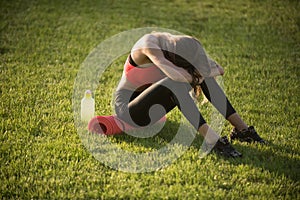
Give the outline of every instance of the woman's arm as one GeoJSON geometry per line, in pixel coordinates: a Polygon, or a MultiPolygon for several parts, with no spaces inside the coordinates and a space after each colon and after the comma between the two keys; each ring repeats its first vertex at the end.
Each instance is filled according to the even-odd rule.
{"type": "Polygon", "coordinates": [[[144,49],[143,53],[165,74],[170,78],[175,81],[182,82],[187,82],[191,83],[192,81],[192,77],[185,69],[178,67],[164,57],[163,52],[159,49],[144,49]]]}
{"type": "Polygon", "coordinates": [[[164,74],[170,78],[175,81],[182,82],[192,82],[192,77],[185,69],[178,67],[164,57],[164,55],[161,49],[158,44],[159,44],[158,39],[154,36],[150,34],[144,37],[144,41],[141,43],[143,43],[140,47],[141,52],[148,58],[149,58],[151,62],[157,66],[164,74]]]}

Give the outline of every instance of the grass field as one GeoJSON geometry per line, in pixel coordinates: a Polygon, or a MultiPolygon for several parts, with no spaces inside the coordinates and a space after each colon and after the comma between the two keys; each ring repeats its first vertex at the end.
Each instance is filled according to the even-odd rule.
{"type": "MultiPolygon", "coordinates": [[[[110,0],[47,1],[27,0],[0,0],[0,93],[1,97],[0,108],[1,123],[0,128],[0,199],[7,199],[300,199],[300,126],[299,92],[300,60],[300,27],[299,1],[287,0],[199,0],[162,0],[158,1],[110,0]],[[235,142],[234,146],[244,154],[242,159],[228,159],[212,154],[200,159],[199,155],[202,139],[199,135],[185,153],[173,163],[157,171],[145,173],[130,173],[111,169],[95,159],[83,144],[74,124],[72,103],[73,87],[79,68],[85,59],[94,48],[103,41],[123,31],[143,27],[159,27],[171,29],[197,37],[211,57],[218,61],[225,68],[224,85],[227,96],[246,122],[255,126],[260,135],[270,143],[266,146],[235,142]]],[[[169,121],[159,135],[146,139],[135,139],[125,135],[109,138],[124,149],[138,151],[146,151],[157,148],[157,144],[167,144],[178,125],[179,112],[175,110],[169,117],[169,121]]],[[[96,111],[98,115],[111,114],[111,96],[121,74],[125,57],[121,57],[109,67],[99,81],[99,88],[95,91],[96,111]]],[[[228,135],[232,128],[226,121],[221,135],[228,135]]],[[[201,110],[204,116],[208,117],[211,111],[210,106],[206,104],[201,110]]]]}

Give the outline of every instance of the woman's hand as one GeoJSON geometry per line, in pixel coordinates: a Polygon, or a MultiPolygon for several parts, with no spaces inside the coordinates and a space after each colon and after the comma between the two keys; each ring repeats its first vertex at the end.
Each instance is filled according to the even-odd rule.
{"type": "Polygon", "coordinates": [[[224,70],[221,66],[217,64],[217,69],[219,70],[220,74],[220,75],[224,75],[224,70]]]}
{"type": "Polygon", "coordinates": [[[219,75],[224,75],[224,69],[217,63],[213,60],[209,58],[208,60],[210,65],[211,71],[210,77],[215,77],[219,75]]]}

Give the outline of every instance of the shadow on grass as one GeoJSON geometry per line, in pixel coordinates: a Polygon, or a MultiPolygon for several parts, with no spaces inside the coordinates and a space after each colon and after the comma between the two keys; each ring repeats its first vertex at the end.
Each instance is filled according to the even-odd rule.
{"type": "MultiPolygon", "coordinates": [[[[279,175],[283,175],[294,181],[300,181],[300,171],[299,152],[293,151],[291,147],[276,144],[269,140],[267,145],[255,144],[247,144],[238,142],[234,142],[233,146],[244,155],[242,158],[235,159],[231,158],[225,158],[217,154],[218,159],[227,160],[231,163],[238,166],[242,164],[251,166],[272,172],[279,175]]],[[[152,137],[148,138],[137,138],[126,134],[114,136],[117,142],[124,142],[143,147],[153,149],[158,149],[162,147],[173,139],[178,129],[179,125],[177,122],[167,121],[163,129],[156,135],[152,137]]],[[[197,149],[200,149],[203,141],[203,137],[201,135],[197,134],[191,146],[197,149]]]]}
{"type": "MultiPolygon", "coordinates": [[[[236,159],[232,158],[227,159],[234,165],[247,165],[274,173],[279,175],[283,175],[288,178],[294,181],[298,182],[300,179],[300,161],[297,157],[298,152],[291,152],[283,146],[279,146],[269,141],[268,144],[264,145],[253,143],[255,144],[246,144],[238,142],[234,142],[233,146],[244,155],[242,156],[244,157],[236,159]]],[[[218,155],[218,158],[222,159],[226,159],[226,158],[218,155]]]]}
{"type": "Polygon", "coordinates": [[[142,138],[135,137],[130,135],[126,134],[117,135],[113,136],[116,142],[124,142],[133,144],[147,148],[155,149],[159,149],[160,148],[171,141],[178,130],[179,124],[171,121],[167,121],[161,131],[152,137],[142,138]]]}

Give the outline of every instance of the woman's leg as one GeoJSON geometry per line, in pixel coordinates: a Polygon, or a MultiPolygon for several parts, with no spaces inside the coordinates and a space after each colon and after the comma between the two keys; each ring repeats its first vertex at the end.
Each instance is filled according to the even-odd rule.
{"type": "Polygon", "coordinates": [[[216,143],[220,137],[213,129],[211,129],[209,125],[205,123],[201,126],[200,126],[198,130],[200,134],[204,137],[207,144],[216,144],[216,143]]]}
{"type": "MultiPolygon", "coordinates": [[[[127,122],[131,122],[139,126],[146,126],[156,122],[157,121],[168,112],[177,106],[190,123],[194,126],[195,129],[199,131],[201,135],[205,138],[206,143],[210,148],[203,151],[208,152],[214,149],[222,154],[226,156],[238,157],[242,155],[231,147],[227,139],[222,138],[212,129],[206,123],[189,93],[191,86],[186,83],[175,82],[168,78],[166,78],[152,85],[141,93],[137,95],[135,94],[131,94],[126,101],[130,101],[127,105],[126,103],[119,107],[123,111],[119,113],[118,117],[123,117],[122,119],[127,122]],[[160,105],[160,109],[158,109],[153,112],[149,112],[156,104],[160,105]],[[131,95],[137,96],[133,100],[129,100],[131,95]],[[128,111],[126,115],[124,109],[128,111]],[[127,117],[127,119],[123,118],[127,117]]],[[[121,101],[117,97],[117,104],[121,101]]]]}
{"type": "Polygon", "coordinates": [[[253,126],[248,127],[248,126],[241,118],[236,112],[222,90],[217,83],[214,78],[207,78],[201,85],[201,89],[202,87],[203,92],[207,98],[220,112],[235,128],[233,130],[230,136],[231,140],[238,139],[241,141],[248,142],[258,142],[262,144],[263,144],[267,143],[258,135],[253,126]]]}
{"type": "Polygon", "coordinates": [[[248,126],[241,118],[237,113],[234,113],[227,118],[227,119],[236,129],[240,131],[248,128],[248,126]]]}
{"type": "Polygon", "coordinates": [[[248,128],[247,124],[243,121],[239,115],[238,115],[228,99],[214,78],[207,78],[200,85],[203,92],[206,97],[216,108],[236,129],[241,130],[248,128]]]}
{"type": "Polygon", "coordinates": [[[178,82],[174,81],[169,78],[165,78],[160,81],[155,83],[145,90],[128,104],[129,111],[132,118],[134,122],[141,126],[146,126],[146,125],[154,123],[171,110],[176,106],[180,109],[183,114],[196,129],[201,125],[205,123],[205,121],[199,111],[193,100],[189,95],[190,85],[186,83],[178,82]],[[161,109],[156,109],[152,112],[148,113],[154,107],[159,104],[161,109]]]}
{"type": "Polygon", "coordinates": [[[129,115],[134,123],[140,126],[146,126],[154,123],[175,107],[177,106],[192,125],[198,130],[200,126],[206,123],[193,100],[189,94],[191,88],[190,84],[179,82],[174,81],[169,78],[165,78],[160,81],[155,83],[145,90],[135,98],[128,103],[128,109],[129,115]]]}
{"type": "Polygon", "coordinates": [[[161,81],[154,84],[140,94],[135,96],[128,106],[131,118],[134,122],[140,126],[143,126],[154,123],[171,110],[176,106],[180,109],[183,114],[200,134],[203,136],[208,144],[215,144],[220,137],[214,130],[210,128],[202,116],[190,95],[189,92],[192,88],[189,84],[172,81],[171,79],[166,78],[161,81]],[[151,107],[158,104],[163,107],[159,110],[155,110],[152,114],[148,114],[151,107]]]}

